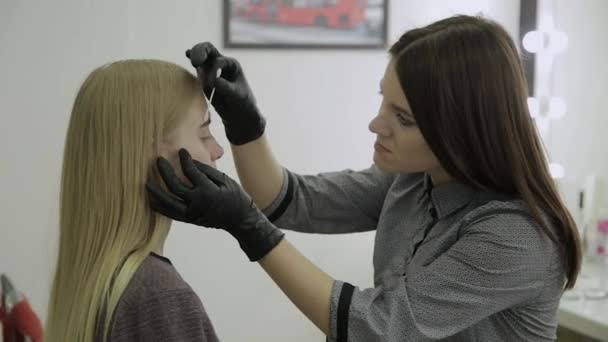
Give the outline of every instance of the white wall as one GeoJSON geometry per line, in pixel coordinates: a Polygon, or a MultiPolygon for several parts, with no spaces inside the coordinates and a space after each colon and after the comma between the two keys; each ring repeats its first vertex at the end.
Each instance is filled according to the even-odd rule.
{"type": "Polygon", "coordinates": [[[85,76],[95,67],[110,60],[125,58],[127,54],[127,18],[126,3],[120,0],[88,1],[72,0],[39,1],[25,0],[1,0],[0,5],[0,152],[0,216],[2,220],[0,227],[0,272],[7,272],[30,299],[35,309],[45,318],[52,269],[55,261],[58,213],[58,192],[64,137],[74,96],[85,76]]]}
{"type": "Polygon", "coordinates": [[[554,64],[554,93],[565,100],[568,108],[566,115],[561,119],[553,123],[548,144],[553,159],[565,166],[565,177],[562,182],[565,194],[572,208],[576,205],[576,193],[586,175],[594,173],[602,178],[604,182],[608,182],[608,141],[605,136],[608,128],[608,111],[605,104],[608,75],[608,41],[605,36],[608,31],[608,24],[605,19],[608,12],[608,2],[601,0],[582,0],[578,1],[558,0],[554,2],[556,10],[555,23],[556,29],[563,31],[567,34],[569,39],[568,48],[561,54],[556,56],[554,64]]]}
{"type": "MultiPolygon", "coordinates": [[[[32,300],[34,306],[44,319],[49,284],[56,251],[58,187],[63,141],[71,104],[81,81],[93,67],[112,60],[130,57],[167,59],[188,66],[183,50],[198,42],[208,40],[221,46],[221,5],[219,0],[129,0],[78,0],[32,1],[3,0],[0,4],[0,150],[3,158],[0,170],[0,213],[4,222],[0,229],[0,272],[8,272],[32,300]]],[[[366,129],[379,104],[378,85],[388,58],[384,51],[267,51],[231,50],[225,52],[241,60],[261,108],[268,119],[268,132],[277,156],[284,165],[298,172],[314,172],[347,168],[363,168],[371,163],[373,137],[366,129]]],[[[233,240],[222,232],[175,224],[165,251],[202,299],[224,341],[299,341],[322,340],[322,336],[288,301],[257,265],[248,262],[233,240]]],[[[571,121],[567,127],[582,140],[587,135],[583,129],[594,127],[599,141],[598,123],[606,125],[599,116],[601,80],[592,78],[608,56],[606,49],[599,50],[593,44],[608,27],[599,20],[601,1],[586,0],[580,8],[563,0],[562,13],[574,13],[578,17],[563,21],[571,33],[571,48],[580,41],[585,51],[594,48],[597,55],[590,57],[582,52],[573,53],[562,63],[573,65],[558,81],[573,96],[567,99],[569,106],[585,113],[585,122],[571,121]],[[570,89],[569,82],[594,86],[594,90],[570,89]],[[590,30],[579,22],[588,22],[588,15],[595,16],[590,30]]],[[[363,286],[371,285],[373,234],[333,237],[320,237],[289,233],[289,237],[301,251],[333,276],[363,286]]],[[[393,0],[391,4],[389,41],[395,41],[404,30],[459,12],[475,13],[482,10],[503,23],[513,35],[517,36],[518,1],[459,1],[435,0],[425,2],[393,0]]],[[[555,145],[568,164],[577,165],[577,148],[555,145]]],[[[218,167],[235,176],[231,158],[227,154],[218,167]]],[[[226,147],[221,125],[217,119],[212,127],[226,147]]],[[[599,159],[595,154],[584,155],[586,163],[599,159]]]]}

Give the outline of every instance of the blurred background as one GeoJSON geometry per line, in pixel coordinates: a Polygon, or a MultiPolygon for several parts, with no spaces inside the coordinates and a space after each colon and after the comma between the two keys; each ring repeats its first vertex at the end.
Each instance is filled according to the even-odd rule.
{"type": "Polygon", "coordinates": [[[387,0],[381,0],[232,0],[227,2],[228,6],[225,11],[225,15],[227,26],[227,40],[231,46],[248,45],[262,46],[299,45],[334,46],[339,45],[380,46],[386,42],[386,36],[387,0]]]}
{"type": "MultiPolygon", "coordinates": [[[[384,17],[384,1],[369,1],[375,10],[365,10],[366,19],[353,30],[341,28],[332,40],[319,33],[332,30],[329,19],[312,27],[296,26],[288,35],[279,24],[265,24],[242,13],[250,1],[232,1],[231,22],[225,23],[224,2],[219,0],[37,0],[0,0],[0,218],[0,273],[7,273],[31,301],[43,320],[46,315],[49,288],[57,251],[58,223],[58,195],[64,138],[74,97],[87,74],[101,64],[125,58],[151,58],[168,60],[191,67],[183,52],[198,42],[211,41],[225,53],[240,60],[268,123],[267,133],[280,163],[301,174],[349,168],[358,169],[371,165],[374,137],[366,128],[379,106],[378,85],[389,57],[385,48],[356,49],[328,48],[267,49],[264,44],[278,45],[291,43],[339,45],[351,38],[364,45],[383,45],[382,22],[386,20],[386,42],[391,44],[406,30],[455,14],[482,14],[501,23],[519,44],[525,39],[525,54],[534,76],[534,89],[528,102],[545,141],[553,173],[568,204],[589,239],[590,260],[608,260],[597,248],[605,238],[596,228],[599,221],[608,218],[605,183],[608,177],[607,116],[604,102],[608,72],[608,20],[608,0],[534,0],[535,12],[528,15],[526,32],[520,32],[521,8],[530,8],[528,0],[516,1],[488,0],[392,0],[384,17]],[[258,43],[260,48],[239,49],[223,47],[226,26],[232,25],[232,43],[258,43]]],[[[323,335],[290,303],[256,263],[249,263],[229,234],[175,223],[165,250],[183,276],[199,294],[223,341],[323,341],[323,335]]],[[[290,240],[310,259],[334,277],[364,287],[372,286],[372,261],[373,233],[325,237],[287,233],[290,240]]],[[[585,334],[596,339],[608,337],[608,300],[581,293],[573,298],[565,298],[560,313],[563,334],[585,334]]],[[[229,151],[217,167],[236,178],[229,151]]],[[[219,119],[211,124],[222,146],[228,147],[219,119]]],[[[592,288],[608,287],[590,272],[592,288]]],[[[605,263],[594,271],[598,274],[608,273],[605,263]]],[[[577,335],[575,341],[585,341],[577,335]]]]}

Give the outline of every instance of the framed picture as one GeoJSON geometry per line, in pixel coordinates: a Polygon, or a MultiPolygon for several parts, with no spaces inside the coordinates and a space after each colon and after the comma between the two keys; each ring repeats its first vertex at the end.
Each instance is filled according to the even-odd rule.
{"type": "Polygon", "coordinates": [[[385,48],[387,43],[387,22],[388,0],[224,0],[224,48],[297,48],[330,49],[368,49],[385,48]]]}

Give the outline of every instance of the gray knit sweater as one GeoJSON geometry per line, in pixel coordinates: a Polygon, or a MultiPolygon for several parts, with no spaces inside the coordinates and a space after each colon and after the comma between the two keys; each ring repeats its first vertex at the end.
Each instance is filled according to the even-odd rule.
{"type": "Polygon", "coordinates": [[[198,296],[182,278],[168,259],[152,253],[140,266],[132,278],[121,298],[113,316],[109,338],[109,342],[158,341],[195,341],[214,342],[219,341],[212,324],[198,296]]]}

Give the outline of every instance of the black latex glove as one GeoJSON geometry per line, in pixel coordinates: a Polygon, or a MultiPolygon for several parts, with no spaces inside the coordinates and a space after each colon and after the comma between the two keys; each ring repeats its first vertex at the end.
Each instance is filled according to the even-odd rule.
{"type": "Polygon", "coordinates": [[[264,133],[266,123],[264,118],[260,113],[257,107],[255,98],[249,86],[239,63],[236,59],[223,56],[218,51],[210,42],[196,44],[193,48],[186,51],[186,55],[190,60],[192,65],[197,69],[204,93],[209,98],[214,87],[216,88],[212,102],[213,106],[221,117],[223,121],[227,137],[232,145],[242,145],[257,139],[264,133]],[[220,67],[222,69],[221,76],[217,78],[217,71],[220,67]]]}
{"type": "Polygon", "coordinates": [[[284,234],[269,221],[266,217],[255,205],[253,201],[240,185],[225,174],[209,166],[192,159],[190,155],[185,149],[181,149],[179,153],[182,170],[193,186],[186,185],[179,179],[171,165],[165,158],[159,158],[157,163],[159,171],[171,194],[167,193],[157,185],[148,183],[146,187],[149,193],[151,206],[154,210],[172,219],[201,226],[222,229],[226,231],[236,238],[239,244],[251,261],[258,261],[274,248],[283,239],[284,234]]]}

